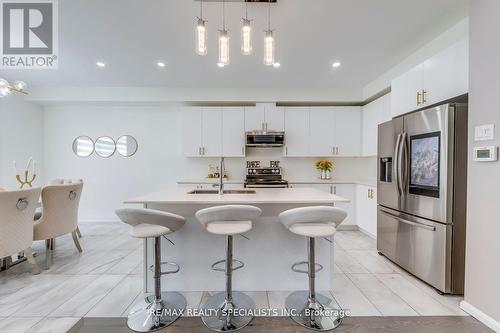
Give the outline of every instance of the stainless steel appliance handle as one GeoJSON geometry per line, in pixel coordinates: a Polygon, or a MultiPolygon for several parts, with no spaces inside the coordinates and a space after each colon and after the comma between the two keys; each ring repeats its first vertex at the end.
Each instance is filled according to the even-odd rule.
{"type": "Polygon", "coordinates": [[[408,142],[407,137],[408,139],[408,135],[405,131],[402,136],[401,143],[401,152],[402,150],[401,157],[402,155],[401,166],[402,170],[401,175],[402,175],[401,180],[401,188],[403,193],[405,193],[407,188],[408,182],[409,157],[409,153],[408,142]]]}
{"type": "Polygon", "coordinates": [[[288,188],[289,186],[284,184],[282,185],[254,185],[248,184],[244,186],[247,188],[288,188]]]}
{"type": "Polygon", "coordinates": [[[400,182],[399,180],[400,176],[399,171],[399,160],[398,160],[400,144],[401,140],[401,133],[397,135],[396,144],[394,154],[394,170],[395,180],[398,192],[399,195],[403,194],[402,193],[400,186],[400,182]]]}
{"type": "Polygon", "coordinates": [[[406,139],[406,133],[401,133],[399,136],[399,140],[397,158],[397,170],[398,178],[397,176],[398,186],[401,195],[405,195],[405,189],[404,182],[405,172],[403,169],[403,158],[404,148],[406,144],[405,137],[406,139]]]}
{"type": "Polygon", "coordinates": [[[436,227],[429,225],[415,222],[404,219],[394,214],[388,212],[384,210],[380,210],[382,214],[383,214],[389,217],[396,219],[400,222],[410,225],[422,228],[427,230],[434,231],[436,230],[436,227]]]}

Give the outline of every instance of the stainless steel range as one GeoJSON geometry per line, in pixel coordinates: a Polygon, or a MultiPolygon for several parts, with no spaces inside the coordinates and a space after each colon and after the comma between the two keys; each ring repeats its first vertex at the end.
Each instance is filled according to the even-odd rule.
{"type": "Polygon", "coordinates": [[[282,167],[247,167],[247,173],[244,186],[247,188],[288,188],[288,182],[282,178],[282,167]]]}

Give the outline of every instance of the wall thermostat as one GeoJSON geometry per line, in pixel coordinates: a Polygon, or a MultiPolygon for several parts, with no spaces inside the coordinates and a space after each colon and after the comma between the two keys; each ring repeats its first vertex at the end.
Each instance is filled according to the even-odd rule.
{"type": "Polygon", "coordinates": [[[497,161],[497,155],[498,147],[496,146],[486,146],[482,147],[475,147],[474,150],[474,154],[473,159],[474,161],[483,162],[488,162],[497,161]]]}

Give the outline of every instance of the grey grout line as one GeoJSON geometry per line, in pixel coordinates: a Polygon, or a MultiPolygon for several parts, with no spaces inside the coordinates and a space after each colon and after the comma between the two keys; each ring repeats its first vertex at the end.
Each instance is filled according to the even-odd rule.
{"type": "MultiPolygon", "coordinates": [[[[355,286],[366,299],[367,301],[373,305],[375,309],[379,312],[381,316],[385,316],[383,313],[370,299],[356,283],[351,279],[350,274],[352,273],[346,273],[345,275],[348,280],[355,286]]],[[[363,273],[366,275],[370,275],[372,273],[363,273]]]]}
{"type": "MultiPolygon", "coordinates": [[[[93,305],[88,311],[83,314],[83,317],[86,317],[87,314],[102,301],[105,297],[111,293],[111,291],[115,289],[126,277],[126,275],[125,275],[118,281],[117,281],[116,285],[111,288],[110,289],[104,296],[100,298],[100,300],[93,305]]],[[[105,276],[104,274],[100,276],[105,276]]],[[[115,276],[114,274],[113,276],[115,276]]]]}
{"type": "MultiPolygon", "coordinates": [[[[394,294],[398,297],[412,309],[416,313],[420,316],[422,316],[423,315],[414,308],[397,293],[390,288],[380,279],[374,274],[373,275],[373,276],[394,294]]],[[[397,275],[395,274],[400,275],[399,273],[395,273],[393,274],[397,275]]]]}

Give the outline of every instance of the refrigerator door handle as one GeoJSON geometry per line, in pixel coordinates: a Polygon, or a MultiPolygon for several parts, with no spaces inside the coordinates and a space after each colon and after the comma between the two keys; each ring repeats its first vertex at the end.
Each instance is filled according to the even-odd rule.
{"type": "Polygon", "coordinates": [[[436,229],[436,227],[430,225],[414,222],[404,219],[396,215],[390,213],[384,210],[380,210],[382,214],[395,219],[403,223],[421,228],[431,231],[435,231],[436,229]]]}
{"type": "Polygon", "coordinates": [[[400,165],[401,175],[400,179],[401,185],[401,190],[403,194],[406,193],[407,186],[408,182],[408,178],[409,154],[408,142],[407,137],[408,139],[408,135],[406,132],[402,134],[400,148],[401,152],[400,165]]]}
{"type": "Polygon", "coordinates": [[[395,158],[394,165],[394,172],[396,184],[399,196],[400,194],[401,196],[400,179],[399,181],[400,176],[399,169],[399,157],[398,159],[399,154],[401,138],[401,133],[397,135],[394,157],[395,158]]]}

